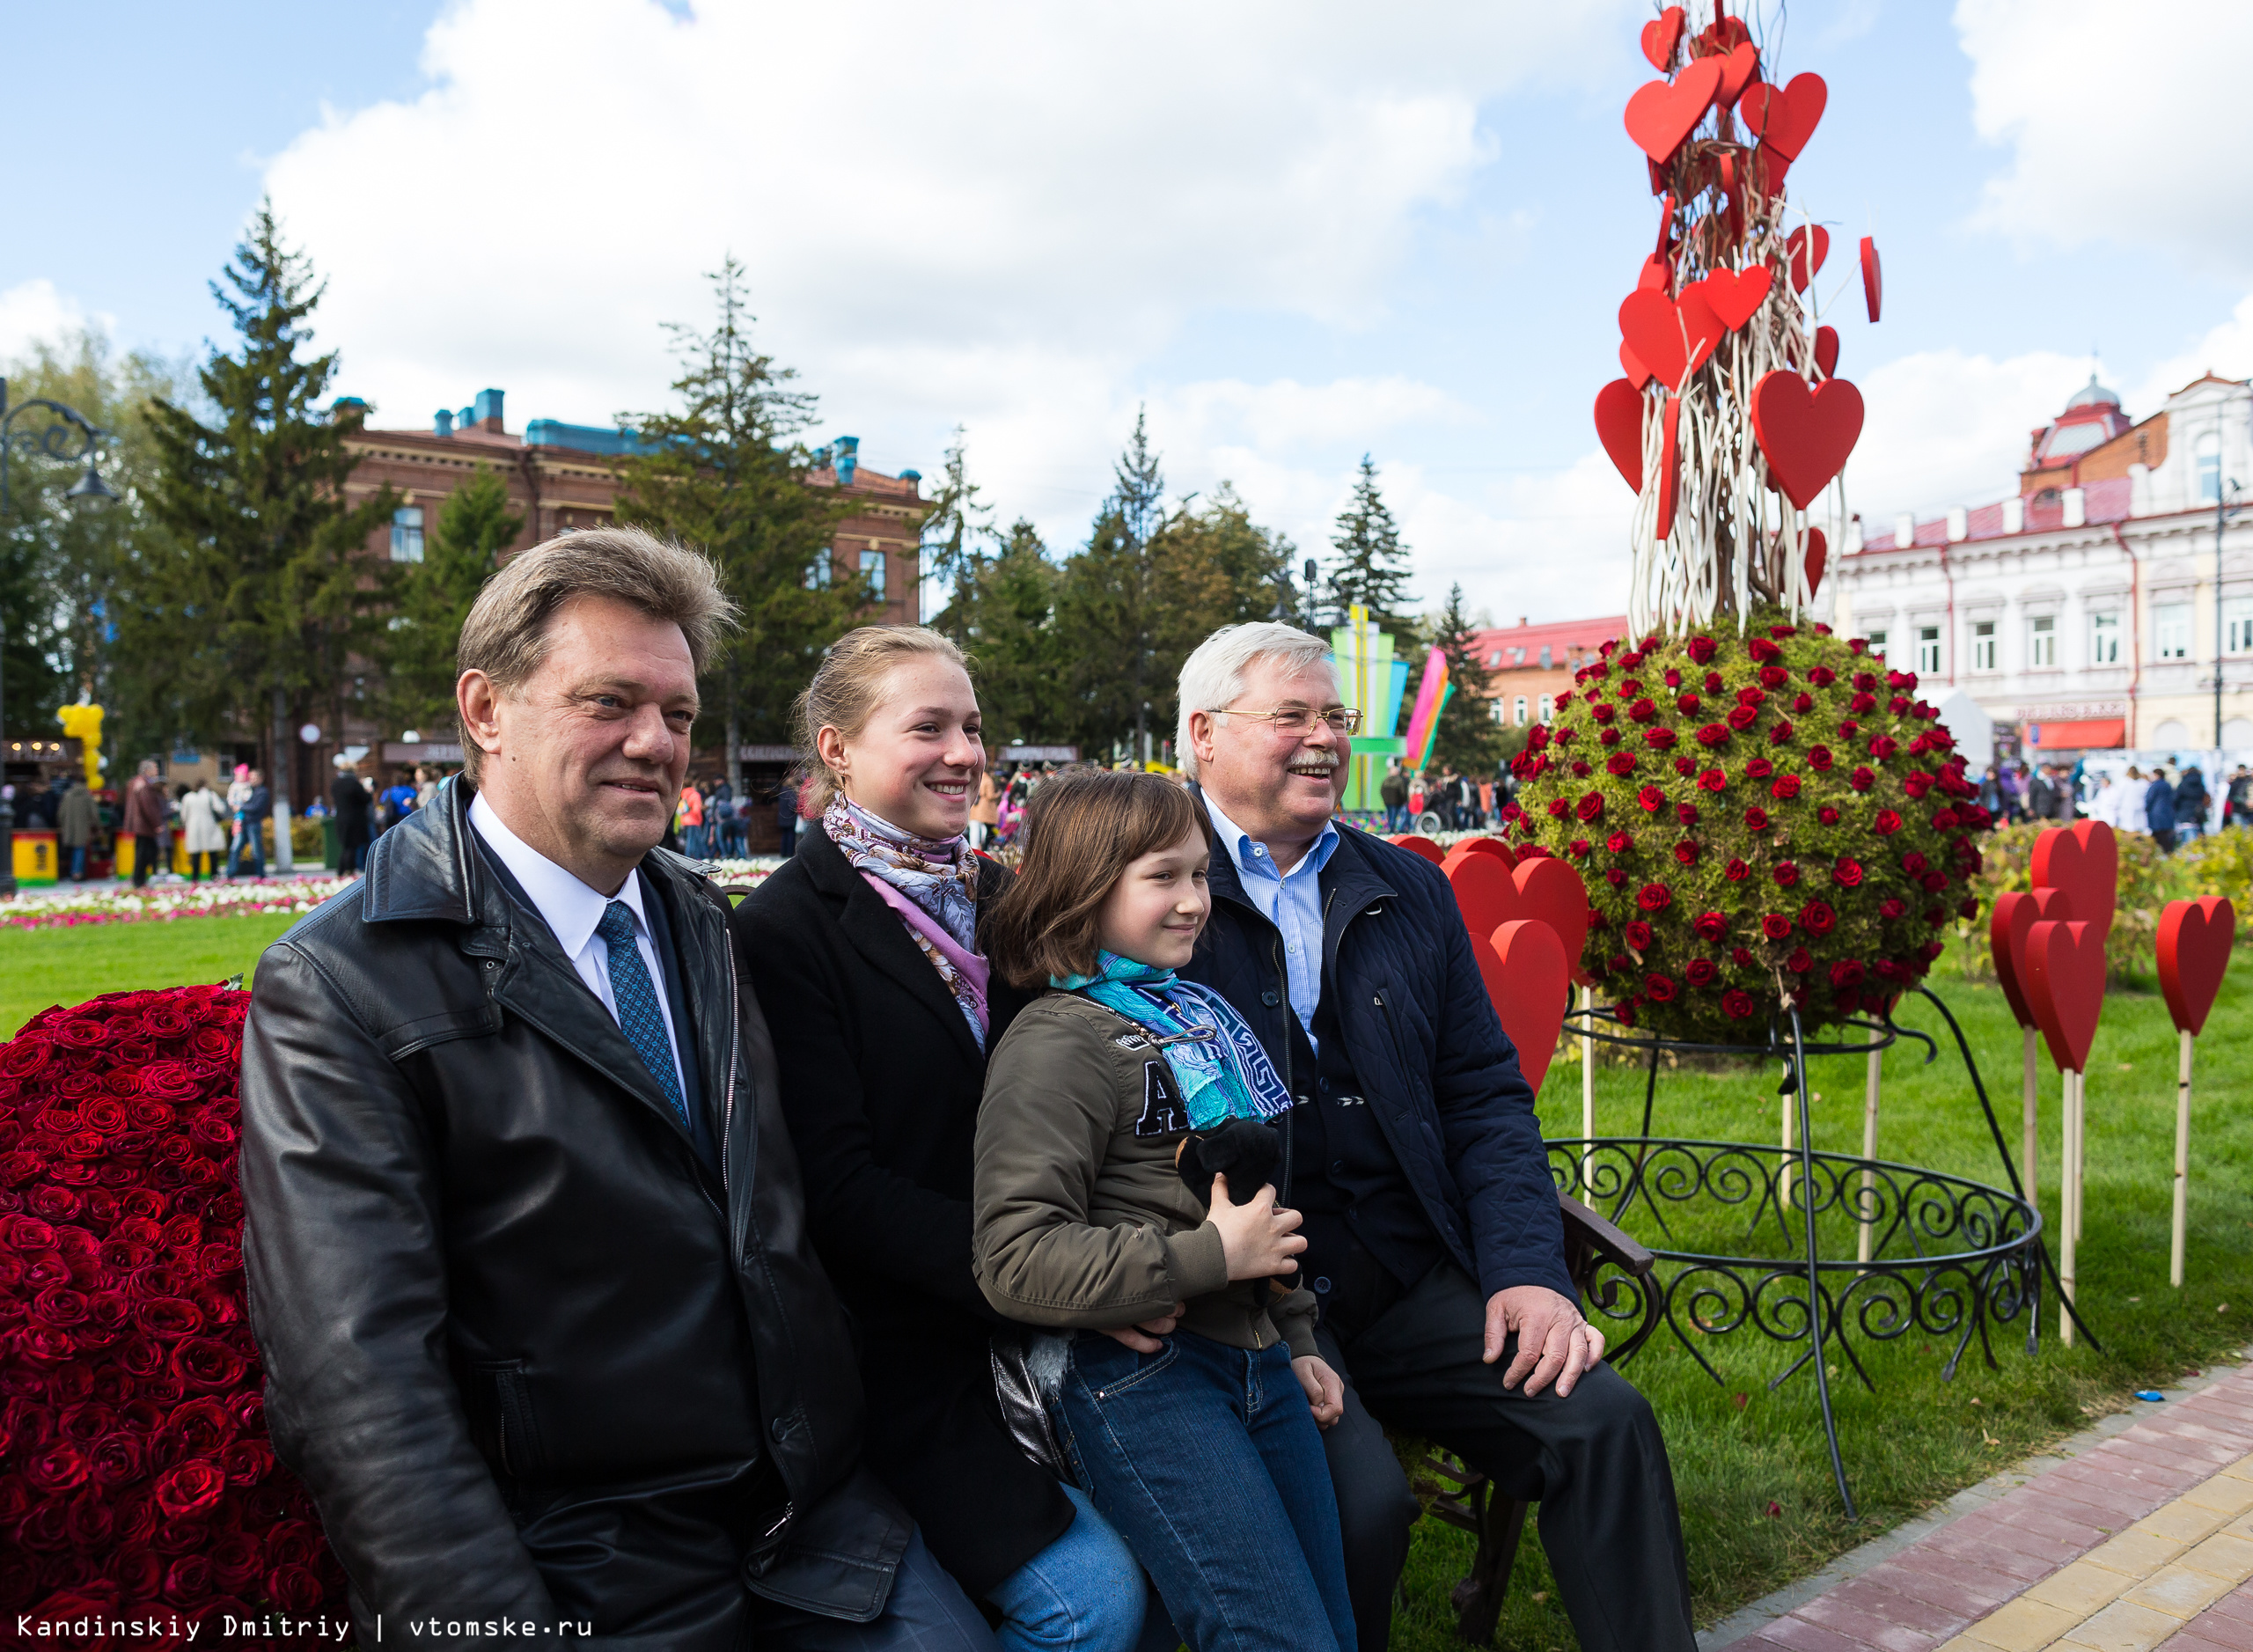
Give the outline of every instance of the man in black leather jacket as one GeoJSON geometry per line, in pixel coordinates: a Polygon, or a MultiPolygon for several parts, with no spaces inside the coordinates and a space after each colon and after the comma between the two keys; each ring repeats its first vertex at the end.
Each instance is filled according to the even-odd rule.
{"type": "Polygon", "coordinates": [[[992,1646],[983,1622],[924,1548],[906,1515],[859,1465],[862,1398],[845,1318],[805,1239],[801,1191],[761,1012],[735,982],[723,897],[657,844],[685,775],[698,671],[730,609],[707,563],[632,530],[576,533],[524,553],[486,585],[459,641],[466,775],[374,845],[364,879],[302,921],[261,960],[246,1039],[241,1160],[252,1315],[268,1369],[268,1417],[277,1451],[310,1488],[350,1583],[362,1644],[466,1645],[507,1632],[665,1652],[992,1646]]]}

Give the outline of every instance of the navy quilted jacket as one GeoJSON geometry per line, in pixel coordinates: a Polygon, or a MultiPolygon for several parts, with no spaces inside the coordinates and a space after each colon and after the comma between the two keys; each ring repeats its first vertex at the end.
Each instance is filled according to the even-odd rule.
{"type": "MultiPolygon", "coordinates": [[[[1339,846],[1320,874],[1325,912],[1323,1001],[1336,1007],[1358,1077],[1395,1155],[1442,1242],[1485,1296],[1514,1285],[1539,1284],[1576,1299],[1564,1264],[1561,1222],[1530,1089],[1486,992],[1454,895],[1438,868],[1423,858],[1341,822],[1339,846]]],[[[1211,868],[1214,914],[1184,975],[1221,992],[1254,1029],[1289,1084],[1287,993],[1281,934],[1248,898],[1232,859],[1216,841],[1211,868]]]]}

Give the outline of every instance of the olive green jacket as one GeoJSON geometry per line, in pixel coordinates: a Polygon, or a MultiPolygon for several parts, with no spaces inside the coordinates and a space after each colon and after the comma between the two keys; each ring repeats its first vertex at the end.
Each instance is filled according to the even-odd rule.
{"type": "Polygon", "coordinates": [[[1314,1296],[1303,1289],[1285,1293],[1272,1281],[1229,1281],[1221,1237],[1174,1168],[1188,1120],[1165,1056],[1134,1023],[1080,995],[1051,991],[1018,1015],[991,1056],[975,1139],[973,1269],[983,1295],[997,1311],[1018,1322],[1061,1328],[1125,1327],[1187,1304],[1180,1327],[1229,1347],[1259,1350],[1284,1340],[1294,1357],[1314,1355],[1314,1296]]]}

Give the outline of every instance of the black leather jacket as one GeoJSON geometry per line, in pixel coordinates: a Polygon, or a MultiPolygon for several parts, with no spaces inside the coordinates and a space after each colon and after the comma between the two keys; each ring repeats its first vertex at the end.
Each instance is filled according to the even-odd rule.
{"type": "Polygon", "coordinates": [[[737,992],[723,899],[677,857],[655,850],[644,863],[675,935],[693,1043],[722,1151],[708,1170],[631,1045],[579,979],[543,921],[496,881],[466,821],[468,789],[459,782],[375,843],[364,880],[302,921],[261,959],[245,1043],[241,1164],[252,1317],[267,1367],[268,1419],[278,1454],[307,1484],[352,1585],[363,1643],[415,1619],[535,1620],[592,1619],[605,1646],[733,1649],[752,1593],[828,1616],[866,1621],[881,1612],[912,1527],[904,1511],[858,1465],[863,1400],[845,1317],[806,1240],[797,1162],[781,1115],[769,1034],[754,998],[737,992]]]}

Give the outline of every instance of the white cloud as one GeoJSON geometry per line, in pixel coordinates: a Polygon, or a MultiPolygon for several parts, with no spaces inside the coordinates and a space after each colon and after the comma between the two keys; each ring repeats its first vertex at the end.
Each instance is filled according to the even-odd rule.
{"type": "Polygon", "coordinates": [[[1981,217],[1985,224],[2029,240],[2067,247],[2103,239],[2127,247],[2166,247],[2208,271],[2253,277],[2253,171],[2233,161],[2242,148],[2242,64],[2253,55],[2253,11],[2227,0],[2169,0],[2125,8],[2113,0],[1958,0],[1953,21],[1974,69],[1970,82],[1975,124],[1981,136],[2014,151],[2010,167],[1987,186],[1981,217]]]}
{"type": "Polygon", "coordinates": [[[2039,351],[2000,359],[1950,349],[1914,353],[1875,368],[1858,379],[1868,407],[1865,428],[1846,474],[1849,509],[1863,515],[1868,531],[1875,533],[1902,510],[1926,518],[1953,506],[1985,503],[2015,493],[2017,474],[2028,452],[2029,432],[2053,419],[2091,371],[2088,358],[2039,351]]]}
{"type": "Polygon", "coordinates": [[[50,279],[38,278],[25,281],[0,292],[0,362],[20,358],[35,344],[50,343],[90,327],[104,334],[112,330],[114,319],[105,314],[90,316],[75,299],[58,291],[50,279]]]}
{"type": "Polygon", "coordinates": [[[2208,372],[2232,378],[2253,378],[2253,295],[2239,300],[2229,319],[2211,327],[2194,345],[2154,365],[2135,391],[2127,396],[2126,407],[2132,416],[2140,418],[2156,411],[2166,398],[2208,372]]]}

